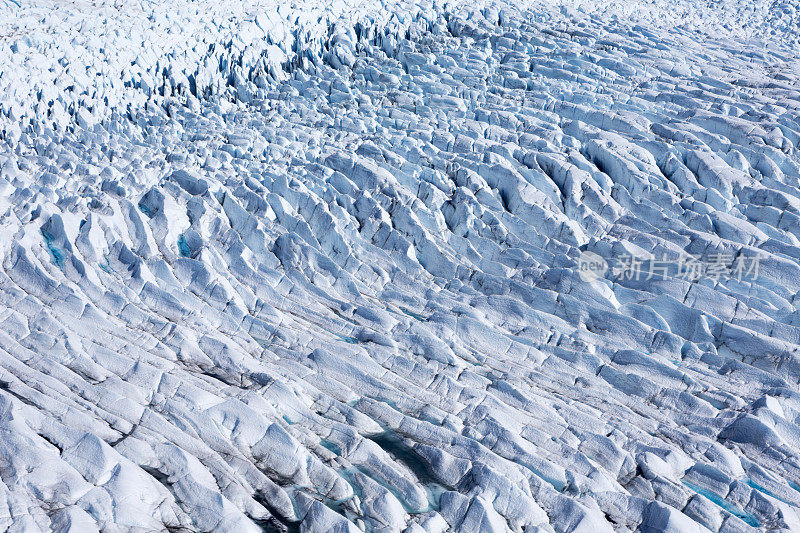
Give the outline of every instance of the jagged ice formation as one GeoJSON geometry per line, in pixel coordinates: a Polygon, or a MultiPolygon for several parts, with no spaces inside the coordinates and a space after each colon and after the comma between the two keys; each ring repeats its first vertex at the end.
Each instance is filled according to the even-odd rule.
{"type": "Polygon", "coordinates": [[[12,531],[575,531],[800,531],[800,106],[797,2],[725,1],[588,2],[340,2],[333,5],[259,0],[228,2],[4,3],[0,25],[0,526],[12,531]],[[579,277],[578,258],[587,250],[611,261],[625,253],[676,260],[685,254],[760,258],[758,277],[625,279],[610,272],[594,283],[579,277]]]}

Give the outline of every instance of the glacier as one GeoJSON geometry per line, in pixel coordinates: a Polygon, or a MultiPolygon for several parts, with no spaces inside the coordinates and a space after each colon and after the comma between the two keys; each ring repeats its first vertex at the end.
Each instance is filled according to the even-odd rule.
{"type": "Polygon", "coordinates": [[[206,531],[411,532],[800,531],[800,4],[795,0],[550,0],[348,0],[326,3],[279,0],[66,2],[0,2],[0,527],[8,531],[206,531]],[[625,275],[609,267],[588,280],[580,265],[587,256],[612,266],[623,257],[677,263],[688,256],[719,261],[717,276],[625,275]],[[747,259],[759,263],[743,277],[733,271],[747,259]]]}

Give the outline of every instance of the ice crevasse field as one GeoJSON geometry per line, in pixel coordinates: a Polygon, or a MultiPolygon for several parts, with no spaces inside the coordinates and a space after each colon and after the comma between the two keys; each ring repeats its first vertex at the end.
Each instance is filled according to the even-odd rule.
{"type": "Polygon", "coordinates": [[[479,0],[291,1],[285,0],[110,1],[0,0],[0,528],[11,532],[206,532],[695,532],[800,531],[800,3],[796,0],[479,0]]]}

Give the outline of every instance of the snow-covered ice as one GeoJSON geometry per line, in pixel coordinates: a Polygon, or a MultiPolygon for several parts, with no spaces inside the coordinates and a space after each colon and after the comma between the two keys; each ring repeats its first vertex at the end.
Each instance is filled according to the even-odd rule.
{"type": "Polygon", "coordinates": [[[551,0],[289,2],[280,0],[67,2],[2,0],[0,12],[0,527],[12,531],[405,531],[409,532],[800,531],[800,2],[782,0],[551,0]],[[624,276],[610,269],[588,282],[579,265],[589,251],[611,264],[625,255],[675,262],[686,255],[722,259],[726,270],[757,256],[759,271],[748,276],[624,276]]]}

